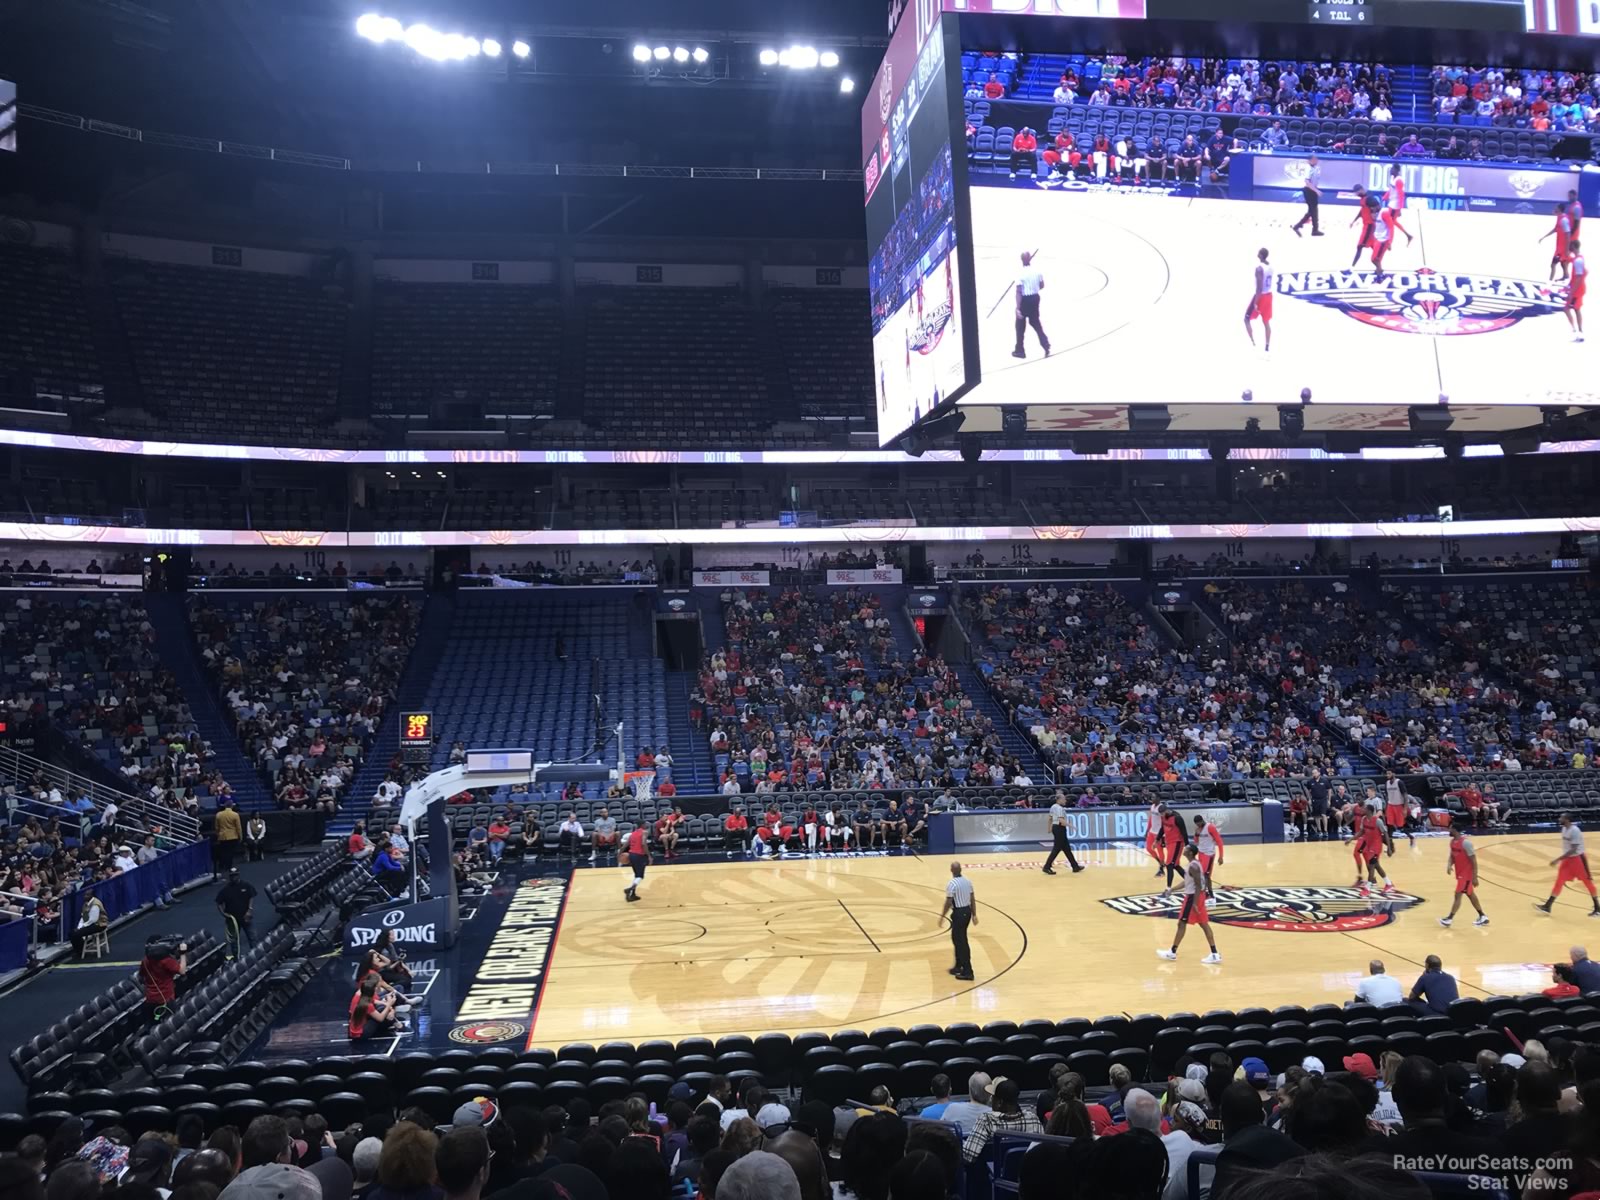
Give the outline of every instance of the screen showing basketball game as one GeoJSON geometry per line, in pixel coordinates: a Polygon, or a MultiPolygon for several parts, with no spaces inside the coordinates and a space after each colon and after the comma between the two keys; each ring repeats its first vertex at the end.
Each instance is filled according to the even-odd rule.
{"type": "Polygon", "coordinates": [[[1001,174],[970,192],[978,344],[984,379],[964,403],[1295,403],[1309,386],[1315,403],[1584,405],[1600,404],[1600,345],[1582,341],[1582,308],[1587,277],[1581,205],[1534,200],[1483,211],[1371,188],[1364,204],[1354,192],[1327,187],[1315,221],[1297,192],[1267,192],[1283,199],[1232,199],[1220,194],[1172,196],[1159,189],[1011,183],[1001,174]]]}
{"type": "Polygon", "coordinates": [[[965,386],[967,376],[960,302],[960,257],[957,251],[956,168],[952,150],[951,91],[947,84],[946,35],[936,6],[911,5],[900,22],[863,111],[864,178],[877,421],[880,445],[888,444],[965,386]]]}
{"type": "Polygon", "coordinates": [[[0,151],[16,151],[17,98],[16,85],[11,81],[0,79],[0,151]]]}

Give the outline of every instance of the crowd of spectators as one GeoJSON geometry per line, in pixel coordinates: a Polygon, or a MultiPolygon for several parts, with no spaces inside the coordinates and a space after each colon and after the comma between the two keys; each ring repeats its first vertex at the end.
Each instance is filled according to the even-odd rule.
{"type": "Polygon", "coordinates": [[[950,787],[973,781],[1008,783],[1027,778],[1021,764],[1004,750],[991,722],[963,692],[955,671],[944,661],[916,652],[907,663],[895,645],[881,596],[851,587],[818,594],[800,590],[728,592],[724,596],[727,649],[710,656],[691,695],[691,720],[708,738],[724,794],[794,790],[950,787]]]}
{"type": "Polygon", "coordinates": [[[290,595],[231,605],[191,599],[191,621],[201,655],[236,723],[240,747],[269,783],[278,807],[334,813],[393,697],[416,635],[419,606],[405,596],[386,595],[318,602],[290,595]]]}
{"type": "Polygon", "coordinates": [[[99,594],[60,599],[35,594],[9,598],[0,605],[0,660],[20,666],[13,678],[8,711],[28,722],[52,724],[77,752],[123,778],[126,789],[156,804],[191,814],[198,808],[197,790],[226,787],[208,764],[212,751],[200,737],[177,681],[158,658],[154,631],[138,598],[99,594]]]}
{"type": "Polygon", "coordinates": [[[1221,651],[1164,648],[1152,627],[1111,586],[1098,584],[1079,586],[993,587],[966,599],[964,612],[991,690],[1014,723],[1026,731],[1059,780],[1102,784],[1302,776],[1314,768],[1349,775],[1350,765],[1314,725],[1295,711],[1287,698],[1221,651]]]}
{"type": "Polygon", "coordinates": [[[403,565],[393,559],[387,566],[349,567],[341,559],[328,563],[324,554],[300,564],[275,562],[268,567],[240,567],[230,561],[219,564],[216,559],[191,564],[189,576],[191,586],[221,588],[270,586],[275,588],[302,585],[333,587],[357,584],[372,586],[390,586],[405,582],[418,582],[424,575],[416,563],[409,561],[403,565]]]}
{"type": "Polygon", "coordinates": [[[1580,133],[1600,131],[1600,90],[1592,73],[1538,69],[1494,68],[1471,68],[1454,65],[1435,66],[1430,82],[1433,119],[1444,124],[1485,118],[1493,127],[1580,133]]]}
{"type": "Polygon", "coordinates": [[[1016,1161],[998,1164],[1022,1200],[1274,1200],[1286,1196],[1320,1200],[1426,1200],[1432,1193],[1414,1170],[1470,1170],[1481,1179],[1567,1200],[1600,1188],[1600,1051],[1563,1040],[1525,1043],[1518,1054],[1480,1053],[1471,1067],[1415,1055],[1354,1053],[1327,1064],[1312,1056],[1278,1074],[1256,1057],[1181,1057],[1163,1079],[1137,1079],[1123,1063],[1111,1066],[1108,1086],[1091,1087],[1063,1062],[1051,1068],[1048,1088],[1025,1094],[1016,1080],[973,1071],[957,1099],[947,1076],[935,1076],[930,1096],[895,1098],[882,1086],[843,1106],[774,1093],[758,1077],[712,1076],[703,1091],[679,1081],[660,1110],[637,1093],[593,1107],[586,1098],[535,1108],[477,1096],[456,1108],[447,1126],[420,1109],[374,1112],[338,1130],[317,1112],[256,1116],[242,1132],[226,1124],[209,1132],[200,1115],[181,1115],[173,1132],[133,1135],[118,1123],[91,1130],[82,1117],[68,1117],[48,1136],[30,1134],[0,1164],[0,1191],[14,1200],[247,1200],[269,1194],[294,1200],[544,1200],[670,1200],[946,1200],[996,1163],[998,1134],[1030,1134],[1041,1139],[1016,1161]],[[1190,1160],[1204,1149],[1213,1160],[1195,1164],[1201,1192],[1190,1190],[1190,1160]]]}

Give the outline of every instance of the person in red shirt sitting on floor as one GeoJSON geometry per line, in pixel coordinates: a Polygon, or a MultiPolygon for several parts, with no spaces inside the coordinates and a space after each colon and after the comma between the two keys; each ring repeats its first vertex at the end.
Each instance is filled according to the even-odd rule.
{"type": "Polygon", "coordinates": [[[991,73],[987,81],[984,85],[984,94],[987,99],[994,100],[1002,98],[1005,94],[1005,86],[998,78],[997,74],[991,73]]]}
{"type": "Polygon", "coordinates": [[[1038,174],[1036,153],[1038,148],[1038,141],[1033,129],[1024,126],[1014,135],[1012,146],[1010,178],[1015,178],[1019,169],[1025,168],[1038,174]]]}
{"type": "Polygon", "coordinates": [[[348,1033],[351,1040],[392,1036],[399,1028],[392,998],[380,998],[378,994],[378,976],[373,972],[363,977],[350,1005],[348,1033]]]}
{"type": "Polygon", "coordinates": [[[748,851],[748,835],[749,823],[742,809],[731,810],[724,822],[726,856],[732,858],[736,850],[742,853],[748,851]]]}

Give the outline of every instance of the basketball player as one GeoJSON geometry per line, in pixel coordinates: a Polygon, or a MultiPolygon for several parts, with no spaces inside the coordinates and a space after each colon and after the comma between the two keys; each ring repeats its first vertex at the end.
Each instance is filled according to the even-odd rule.
{"type": "MultiPolygon", "coordinates": [[[[1387,771],[1384,787],[1385,791],[1384,817],[1387,828],[1391,831],[1398,830],[1406,835],[1409,842],[1414,845],[1415,839],[1414,834],[1410,827],[1408,816],[1409,801],[1402,783],[1398,779],[1393,771],[1387,771]]],[[[1392,839],[1389,846],[1392,855],[1392,839]]]]}
{"type": "Polygon", "coordinates": [[[1447,874],[1455,875],[1455,891],[1452,906],[1448,915],[1439,919],[1439,925],[1449,928],[1462,902],[1462,897],[1466,896],[1478,914],[1474,922],[1477,927],[1490,924],[1477,895],[1478,869],[1474,845],[1460,825],[1451,825],[1447,874]]]}
{"type": "Polygon", "coordinates": [[[824,815],[828,845],[831,850],[848,850],[852,835],[852,830],[849,822],[842,813],[839,805],[835,803],[824,815]]]}
{"type": "Polygon", "coordinates": [[[1207,896],[1214,899],[1213,868],[1224,863],[1224,841],[1218,827],[1201,813],[1194,816],[1194,831],[1193,842],[1198,850],[1198,861],[1204,872],[1207,896]]]}
{"type": "Polygon", "coordinates": [[[1353,852],[1358,865],[1358,877],[1355,884],[1363,897],[1369,895],[1371,886],[1375,884],[1379,875],[1384,878],[1383,892],[1394,891],[1394,886],[1381,863],[1381,855],[1389,834],[1378,814],[1363,805],[1357,809],[1353,852]]]}
{"type": "Polygon", "coordinates": [[[632,881],[624,890],[625,899],[629,902],[639,901],[638,890],[644,883],[646,868],[652,860],[644,827],[641,825],[634,828],[627,836],[619,853],[619,857],[632,871],[632,881]]]}
{"type": "Polygon", "coordinates": [[[818,815],[814,806],[807,806],[802,815],[802,825],[804,836],[804,846],[807,854],[813,855],[817,853],[818,844],[819,822],[818,815]]]}
{"type": "Polygon", "coordinates": [[[1163,806],[1161,829],[1162,861],[1167,881],[1164,892],[1172,892],[1177,885],[1182,873],[1181,854],[1185,841],[1185,831],[1180,816],[1163,806]]]}
{"type": "Polygon", "coordinates": [[[1555,901],[1567,882],[1576,881],[1585,887],[1591,898],[1591,917],[1600,917],[1600,903],[1585,852],[1583,835],[1570,814],[1565,812],[1559,817],[1563,853],[1549,864],[1558,868],[1556,878],[1550,897],[1542,904],[1535,904],[1536,909],[1549,914],[1555,901]]]}
{"type": "Polygon", "coordinates": [[[1177,959],[1177,952],[1189,925],[1199,925],[1210,947],[1210,954],[1201,960],[1204,964],[1220,964],[1222,959],[1215,942],[1206,909],[1206,874],[1198,861],[1199,851],[1191,844],[1183,850],[1187,861],[1183,871],[1183,900],[1180,912],[1177,934],[1170,949],[1157,951],[1159,957],[1169,961],[1177,959]]]}
{"type": "Polygon", "coordinates": [[[1016,307],[1015,312],[1015,324],[1016,344],[1011,356],[1020,359],[1025,358],[1024,340],[1026,328],[1031,325],[1047,358],[1050,352],[1050,342],[1043,329],[1040,318],[1041,295],[1045,282],[1041,271],[1032,265],[1033,253],[1025,250],[1021,255],[1022,268],[1015,286],[1016,307]]]}
{"type": "Polygon", "coordinates": [[[1160,802],[1151,804],[1147,818],[1147,831],[1145,837],[1145,852],[1157,862],[1155,877],[1161,877],[1165,871],[1165,864],[1158,845],[1160,837],[1163,806],[1160,802]]]}
{"type": "Polygon", "coordinates": [[[1390,219],[1392,214],[1386,209],[1380,212],[1378,197],[1367,195],[1365,205],[1372,213],[1374,218],[1370,229],[1371,261],[1376,273],[1375,277],[1379,282],[1387,276],[1383,268],[1383,260],[1393,242],[1394,232],[1390,219]]]}
{"type": "Polygon", "coordinates": [[[1385,196],[1385,204],[1387,209],[1394,214],[1392,222],[1393,228],[1405,234],[1408,246],[1413,242],[1413,236],[1400,224],[1400,216],[1405,206],[1405,192],[1401,165],[1397,163],[1390,167],[1390,186],[1385,196]]]}
{"type": "Polygon", "coordinates": [[[1254,269],[1254,291],[1244,317],[1246,332],[1252,346],[1256,345],[1253,330],[1253,319],[1260,317],[1264,331],[1264,350],[1270,353],[1271,335],[1271,325],[1275,284],[1274,271],[1268,260],[1269,250],[1261,247],[1258,251],[1258,261],[1254,269]]]}
{"type": "Polygon", "coordinates": [[[1357,213],[1350,223],[1353,227],[1359,222],[1361,227],[1359,239],[1352,262],[1352,269],[1358,265],[1362,251],[1373,247],[1372,231],[1375,218],[1374,210],[1367,203],[1368,193],[1363,185],[1357,184],[1354,190],[1357,197],[1357,213]]]}
{"type": "Polygon", "coordinates": [[[1305,215],[1291,228],[1297,237],[1301,236],[1300,229],[1309,222],[1312,228],[1312,236],[1322,236],[1319,221],[1320,187],[1321,168],[1317,154],[1309,155],[1302,192],[1306,207],[1305,215]]]}
{"type": "Polygon", "coordinates": [[[1539,239],[1540,243],[1554,234],[1555,240],[1555,247],[1550,266],[1549,278],[1553,281],[1556,277],[1557,267],[1561,269],[1561,278],[1565,280],[1569,277],[1568,271],[1570,256],[1571,224],[1566,202],[1558,202],[1554,210],[1555,218],[1553,226],[1539,239]]]}
{"type": "Polygon", "coordinates": [[[1581,252],[1580,242],[1576,237],[1569,242],[1570,256],[1570,277],[1566,295],[1565,312],[1574,331],[1574,341],[1582,343],[1584,339],[1582,312],[1583,303],[1586,292],[1587,276],[1586,262],[1581,252]]]}

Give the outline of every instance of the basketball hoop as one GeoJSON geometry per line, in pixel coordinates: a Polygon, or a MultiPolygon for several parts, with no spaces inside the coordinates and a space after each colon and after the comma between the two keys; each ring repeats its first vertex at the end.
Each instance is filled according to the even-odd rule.
{"type": "Polygon", "coordinates": [[[625,789],[630,789],[635,799],[641,802],[650,800],[653,795],[653,789],[655,774],[653,770],[627,772],[623,776],[623,784],[625,789]]]}

